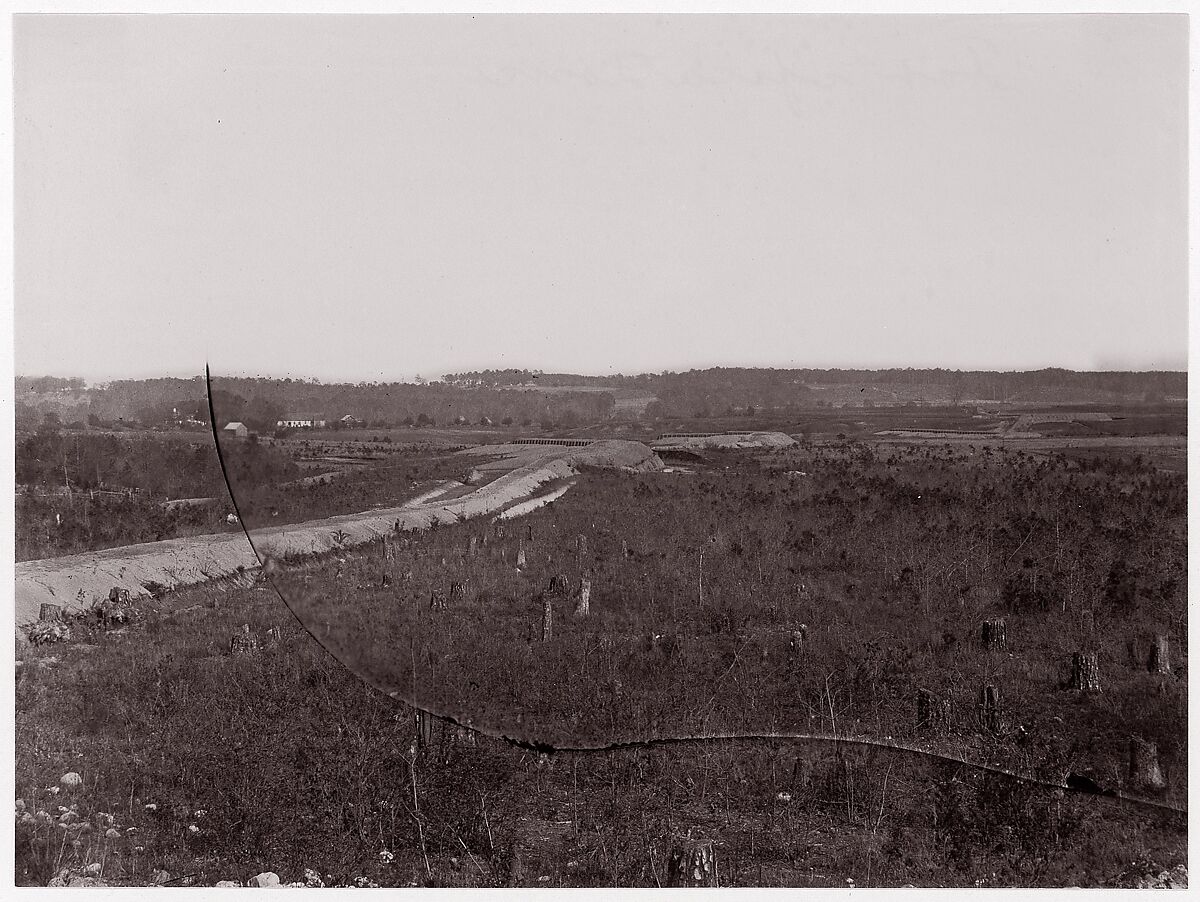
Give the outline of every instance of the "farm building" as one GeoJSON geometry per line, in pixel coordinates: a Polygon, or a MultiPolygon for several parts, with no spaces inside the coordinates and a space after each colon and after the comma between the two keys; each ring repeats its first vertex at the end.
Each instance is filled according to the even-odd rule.
{"type": "Polygon", "coordinates": [[[326,424],[326,420],[314,415],[293,415],[284,418],[277,421],[277,428],[325,428],[326,424]]]}
{"type": "Polygon", "coordinates": [[[249,437],[249,430],[243,423],[235,421],[229,423],[224,427],[223,432],[239,439],[245,439],[249,437]]]}
{"type": "Polygon", "coordinates": [[[339,423],[345,428],[352,428],[359,427],[364,425],[364,421],[350,414],[348,414],[340,418],[339,423]]]}

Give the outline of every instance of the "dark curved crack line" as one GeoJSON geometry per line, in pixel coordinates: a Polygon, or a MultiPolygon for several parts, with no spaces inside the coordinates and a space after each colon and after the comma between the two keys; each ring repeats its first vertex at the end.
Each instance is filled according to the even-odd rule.
{"type": "Polygon", "coordinates": [[[504,741],[516,747],[547,755],[558,753],[599,753],[673,745],[787,741],[881,748],[939,760],[1049,789],[1084,794],[1173,814],[1187,815],[1186,808],[1109,789],[1087,788],[1083,785],[1060,782],[910,745],[867,738],[839,736],[835,734],[763,732],[759,733],[716,733],[650,737],[593,744],[558,745],[541,740],[514,736],[493,728],[463,723],[453,716],[440,713],[362,677],[333,654],[295,612],[271,577],[277,565],[273,558],[263,559],[252,539],[232,488],[220,445],[212,396],[210,369],[206,362],[205,376],[211,427],[223,478],[243,531],[274,592],[300,625],[330,657],[360,680],[393,700],[402,702],[415,710],[477,733],[504,741]]]}

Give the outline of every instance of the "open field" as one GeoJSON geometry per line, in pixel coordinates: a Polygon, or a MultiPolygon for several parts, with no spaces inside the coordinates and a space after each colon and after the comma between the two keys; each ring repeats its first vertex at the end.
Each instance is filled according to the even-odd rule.
{"type": "MultiPolygon", "coordinates": [[[[267,587],[190,587],[151,602],[122,630],[80,629],[70,642],[26,649],[18,677],[18,790],[30,809],[55,805],[44,789],[70,768],[85,780],[71,795],[85,818],[100,810],[143,832],[115,846],[104,872],[115,882],[146,882],[155,866],[209,884],[270,869],[300,881],[307,866],[340,882],[439,885],[649,885],[666,882],[666,859],[685,837],[714,843],[723,885],[1122,885],[1185,860],[1186,765],[1187,638],[1184,482],[1121,448],[1087,458],[1001,447],[829,441],[768,453],[706,451],[691,477],[589,469],[556,501],[502,527],[455,521],[275,569],[270,578],[306,628],[301,630],[267,587]],[[559,749],[633,742],[610,751],[534,753],[495,737],[499,732],[559,749]],[[1081,689],[1074,655],[1095,654],[1101,691],[1081,689]],[[1161,784],[1129,758],[1154,746],[1161,784]],[[816,737],[704,742],[696,737],[765,734],[816,737]],[[244,622],[259,647],[229,654],[244,622]],[[1005,621],[1004,640],[981,641],[983,622],[1005,621]],[[417,716],[411,701],[477,731],[417,716]],[[1117,794],[1111,798],[1072,790],[1083,780],[1117,794]]],[[[19,836],[18,881],[43,883],[58,854],[32,828],[19,836]]]]}
{"type": "MultiPolygon", "coordinates": [[[[84,609],[116,587],[138,596],[235,575],[256,568],[261,556],[288,557],[349,547],[398,530],[420,530],[429,526],[497,513],[537,492],[541,486],[574,474],[571,463],[583,461],[592,466],[637,465],[652,469],[662,466],[646,447],[635,443],[612,442],[572,449],[530,445],[515,445],[473,449],[475,456],[494,466],[490,478],[473,480],[473,485],[443,480],[434,491],[418,493],[419,485],[387,473],[393,484],[369,510],[360,510],[345,481],[337,486],[313,485],[306,487],[307,494],[336,492],[342,506],[353,505],[354,512],[300,522],[279,521],[274,507],[265,511],[259,483],[240,484],[238,469],[231,470],[231,484],[250,532],[253,549],[242,532],[165,540],[16,564],[16,623],[22,627],[34,621],[43,603],[73,611],[84,609]]],[[[352,481],[350,488],[363,489],[361,481],[352,481]]]]}

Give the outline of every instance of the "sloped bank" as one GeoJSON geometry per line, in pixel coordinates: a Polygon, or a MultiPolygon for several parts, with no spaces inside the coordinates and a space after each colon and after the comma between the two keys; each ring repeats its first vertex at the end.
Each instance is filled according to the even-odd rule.
{"type": "Polygon", "coordinates": [[[291,524],[249,530],[254,547],[240,534],[221,534],[166,540],[44,560],[20,562],[15,567],[15,624],[20,628],[38,620],[42,603],[55,604],[68,611],[89,607],[95,598],[105,597],[114,586],[137,596],[150,595],[150,587],[160,586],[168,590],[255,569],[260,565],[255,551],[279,557],[324,552],[336,547],[366,543],[396,529],[416,530],[499,513],[535,494],[544,483],[577,475],[573,464],[628,467],[648,470],[661,469],[662,463],[650,449],[639,443],[614,441],[581,448],[537,449],[545,451],[471,493],[446,501],[414,499],[400,506],[291,524]]]}

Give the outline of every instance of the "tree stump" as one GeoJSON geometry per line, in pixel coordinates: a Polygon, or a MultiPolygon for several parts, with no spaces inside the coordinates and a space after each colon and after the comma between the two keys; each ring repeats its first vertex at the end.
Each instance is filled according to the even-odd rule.
{"type": "Polygon", "coordinates": [[[251,634],[248,623],[243,625],[241,634],[236,634],[230,638],[230,651],[231,655],[250,654],[254,652],[258,649],[259,645],[257,638],[251,634]]]}
{"type": "Polygon", "coordinates": [[[573,614],[577,617],[584,617],[588,616],[589,611],[591,587],[591,580],[584,576],[580,581],[579,597],[573,614]]]}
{"type": "Polygon", "coordinates": [[[550,641],[552,637],[553,623],[553,615],[552,602],[550,596],[543,597],[543,605],[541,631],[541,640],[544,642],[550,641]]]}
{"type": "Polygon", "coordinates": [[[1159,765],[1157,745],[1135,736],[1130,742],[1130,753],[1129,776],[1132,783],[1137,789],[1158,791],[1164,789],[1166,784],[1159,765]]]}
{"type": "Polygon", "coordinates": [[[441,592],[433,591],[431,595],[430,603],[429,607],[431,611],[444,611],[447,607],[447,600],[445,594],[441,592]]]}
{"type": "Polygon", "coordinates": [[[475,557],[478,545],[478,536],[472,534],[469,538],[467,551],[468,557],[475,557]]]}
{"type": "Polygon", "coordinates": [[[789,653],[790,657],[795,658],[800,656],[808,642],[808,629],[807,624],[801,623],[797,629],[791,631],[789,635],[789,653]]]}
{"type": "Polygon", "coordinates": [[[395,559],[395,548],[393,544],[388,542],[386,536],[382,536],[381,538],[383,557],[384,561],[391,561],[395,559]]]}
{"type": "Polygon", "coordinates": [[[424,710],[416,709],[415,716],[417,731],[417,740],[419,748],[427,748],[431,746],[433,741],[433,726],[434,716],[424,710]]]}
{"type": "Polygon", "coordinates": [[[979,714],[980,723],[984,730],[994,734],[1001,732],[1003,715],[1000,690],[994,686],[983,686],[980,693],[979,714]]]}
{"type": "Polygon", "coordinates": [[[1075,690],[1083,692],[1097,692],[1101,691],[1097,652],[1075,652],[1072,658],[1072,686],[1075,690]]]}
{"type": "Polygon", "coordinates": [[[566,575],[559,574],[551,577],[547,590],[549,594],[561,594],[565,595],[569,590],[569,584],[566,575]]]}
{"type": "Polygon", "coordinates": [[[62,620],[62,610],[61,606],[55,604],[42,602],[40,606],[39,615],[39,621],[45,621],[49,620],[54,621],[62,620]]]}
{"type": "Polygon", "coordinates": [[[519,544],[516,559],[516,565],[518,568],[522,568],[526,566],[526,554],[523,545],[519,544]]]}
{"type": "Polygon", "coordinates": [[[667,872],[667,886],[672,887],[718,887],[718,881],[714,848],[712,842],[703,842],[677,838],[676,843],[669,856],[667,872]]]}
{"type": "Polygon", "coordinates": [[[1150,672],[1158,674],[1169,674],[1171,671],[1169,657],[1169,642],[1166,634],[1156,634],[1151,646],[1147,665],[1150,672]]]}
{"type": "Polygon", "coordinates": [[[992,619],[983,621],[982,630],[982,641],[985,648],[990,651],[1000,651],[1006,649],[1006,623],[1004,619],[992,619]]]}
{"type": "Polygon", "coordinates": [[[940,698],[929,690],[921,689],[917,695],[917,711],[916,726],[918,730],[939,733],[944,733],[949,730],[951,705],[949,698],[940,698]]]}
{"type": "Polygon", "coordinates": [[[527,531],[526,538],[531,544],[534,538],[533,533],[532,524],[527,524],[527,531]]]}
{"type": "Polygon", "coordinates": [[[457,598],[461,599],[465,598],[465,584],[462,582],[451,582],[449,588],[449,599],[453,600],[457,598]]]}

